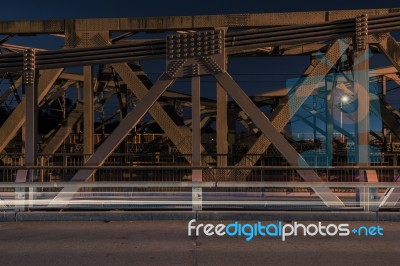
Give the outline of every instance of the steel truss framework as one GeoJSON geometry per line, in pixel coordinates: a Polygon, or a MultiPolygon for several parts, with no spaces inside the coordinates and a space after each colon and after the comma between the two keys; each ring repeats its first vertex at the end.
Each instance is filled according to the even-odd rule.
{"type": "MultiPolygon", "coordinates": [[[[371,166],[370,149],[373,135],[382,142],[382,152],[387,151],[387,145],[394,145],[388,139],[400,139],[399,121],[400,115],[385,99],[387,93],[386,82],[393,81],[399,85],[400,57],[400,46],[391,33],[400,29],[400,9],[376,9],[370,10],[260,14],[242,14],[182,17],[56,20],[0,22],[0,33],[8,36],[0,44],[5,53],[0,56],[0,72],[10,79],[10,88],[1,92],[0,105],[14,97],[18,103],[0,128],[0,150],[6,159],[12,157],[9,151],[17,135],[22,137],[23,162],[15,178],[15,182],[38,181],[37,167],[44,166],[49,159],[37,160],[41,154],[55,155],[73,132],[79,132],[83,120],[83,143],[84,165],[93,168],[83,168],[75,172],[70,180],[80,182],[92,180],[98,167],[103,165],[112,154],[124,147],[130,134],[134,132],[147,114],[157,123],[174,148],[192,167],[191,180],[196,182],[245,181],[272,145],[289,166],[298,167],[297,174],[305,182],[325,181],[305,158],[290,138],[287,128],[296,119],[303,121],[317,132],[325,137],[324,149],[327,166],[332,165],[332,157],[335,152],[333,131],[344,134],[355,144],[355,166],[366,167],[371,166]],[[266,56],[270,55],[309,55],[311,60],[303,75],[290,88],[256,95],[244,91],[227,71],[228,57],[266,56]],[[39,153],[38,122],[38,109],[65,97],[66,91],[77,89],[77,101],[73,110],[67,114],[64,109],[63,122],[43,144],[39,153]],[[104,110],[107,100],[117,94],[119,105],[120,124],[99,143],[95,140],[94,114],[97,109],[104,110]],[[8,44],[13,35],[49,34],[64,37],[64,49],[51,50],[8,44]],[[249,144],[243,157],[233,163],[228,162],[229,148],[236,143],[229,136],[237,134],[234,127],[237,119],[248,129],[254,141],[249,144]],[[139,60],[165,60],[165,70],[153,85],[141,68],[139,60]],[[216,156],[209,152],[202,139],[202,129],[210,127],[210,119],[216,119],[216,156]],[[216,101],[200,97],[201,76],[212,76],[216,82],[216,101]],[[337,92],[353,96],[356,107],[352,114],[334,104],[333,95],[337,92]],[[370,51],[383,53],[392,65],[377,69],[369,69],[370,51]],[[335,110],[354,122],[355,133],[348,132],[332,121],[335,110]],[[191,78],[191,94],[177,93],[170,89],[176,79],[191,78]],[[370,111],[379,116],[383,126],[382,132],[370,132],[370,111]],[[129,38],[140,32],[165,32],[166,38],[147,39],[129,38]],[[308,104],[311,97],[318,97],[324,102],[325,116],[308,104]],[[182,123],[176,110],[191,107],[192,117],[182,123]],[[83,66],[82,74],[68,73],[65,68],[83,66]],[[227,171],[202,171],[204,166],[221,167],[227,171]],[[370,83],[381,83],[381,91],[373,94],[370,83]],[[274,106],[270,114],[262,110],[262,106],[274,106]],[[303,110],[313,117],[312,122],[299,112],[303,110]],[[129,98],[134,99],[135,104],[129,108],[129,98]],[[378,98],[378,107],[369,103],[378,98]],[[233,102],[239,112],[229,107],[233,102]],[[321,129],[321,120],[326,127],[321,129]]],[[[400,196],[400,188],[390,187],[383,196],[373,186],[359,190],[359,203],[367,212],[385,206],[395,206],[400,196]],[[369,204],[375,200],[380,204],[369,204]]],[[[311,189],[327,207],[343,208],[345,204],[330,188],[317,186],[311,189]]],[[[66,186],[49,204],[54,207],[72,199],[79,186],[66,186]]],[[[360,182],[379,182],[377,170],[361,167],[356,174],[360,182]]],[[[194,209],[202,209],[202,186],[192,186],[194,209]]]]}

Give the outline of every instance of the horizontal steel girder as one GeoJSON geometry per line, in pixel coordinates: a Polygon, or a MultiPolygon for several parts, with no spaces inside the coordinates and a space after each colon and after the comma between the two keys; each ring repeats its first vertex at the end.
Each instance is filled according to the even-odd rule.
{"type": "MultiPolygon", "coordinates": [[[[233,32],[227,33],[225,37],[225,44],[223,48],[226,48],[227,54],[239,54],[246,51],[273,46],[280,46],[290,44],[301,44],[309,42],[325,41],[349,37],[354,37],[356,33],[354,29],[357,23],[352,19],[338,21],[307,25],[282,26],[278,27],[257,29],[233,32]]],[[[139,43],[130,43],[99,46],[98,38],[91,37],[97,39],[95,47],[90,47],[65,49],[50,51],[38,51],[36,55],[36,69],[49,69],[57,67],[68,67],[82,65],[107,64],[116,63],[146,59],[160,58],[165,56],[166,48],[165,40],[152,40],[139,43]]],[[[386,16],[375,16],[369,18],[368,27],[368,32],[379,34],[400,29],[400,13],[396,13],[386,16]]],[[[22,69],[23,61],[22,55],[10,53],[0,56],[0,72],[19,71],[22,69]]],[[[65,43],[75,43],[74,39],[81,39],[75,34],[69,34],[66,38],[65,43]]],[[[81,34],[85,33],[89,34],[93,31],[83,30],[79,30],[81,34]]]]}
{"type": "Polygon", "coordinates": [[[33,34],[38,33],[63,34],[68,27],[73,27],[77,30],[88,31],[136,31],[167,30],[190,29],[195,30],[222,27],[227,27],[232,28],[273,26],[284,25],[309,24],[318,23],[353,18],[360,14],[368,14],[369,16],[382,15],[399,12],[399,8],[371,9],[349,10],[326,11],[271,13],[245,14],[208,15],[196,16],[151,17],[143,18],[113,18],[62,20],[36,20],[4,21],[0,22],[0,34],[15,34],[28,33],[33,34]]]}

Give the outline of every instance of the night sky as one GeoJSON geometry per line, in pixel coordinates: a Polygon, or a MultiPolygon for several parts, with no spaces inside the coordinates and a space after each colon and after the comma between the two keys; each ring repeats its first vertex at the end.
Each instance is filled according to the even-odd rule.
{"type": "Polygon", "coordinates": [[[342,0],[338,0],[334,1],[330,0],[317,1],[313,0],[293,1],[241,0],[197,0],[185,1],[181,0],[149,1],[122,0],[96,1],[74,0],[66,1],[44,0],[33,1],[29,0],[22,0],[18,1],[8,1],[2,5],[2,20],[27,19],[76,18],[117,17],[160,16],[213,14],[234,13],[277,12],[294,11],[354,9],[369,8],[379,8],[400,7],[399,1],[395,0],[365,1],[358,0],[354,1],[342,0]]]}

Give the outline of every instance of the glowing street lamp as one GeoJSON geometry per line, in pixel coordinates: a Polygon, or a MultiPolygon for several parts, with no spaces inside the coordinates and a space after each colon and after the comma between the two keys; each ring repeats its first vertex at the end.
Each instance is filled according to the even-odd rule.
{"type": "Polygon", "coordinates": [[[341,102],[345,104],[350,100],[350,99],[348,95],[343,95],[341,98],[341,102]]]}
{"type": "MultiPolygon", "coordinates": [[[[348,103],[350,99],[348,95],[343,95],[340,100],[340,128],[343,129],[343,113],[342,109],[343,105],[348,103]]],[[[341,137],[341,143],[344,143],[344,136],[342,132],[341,137]]]]}

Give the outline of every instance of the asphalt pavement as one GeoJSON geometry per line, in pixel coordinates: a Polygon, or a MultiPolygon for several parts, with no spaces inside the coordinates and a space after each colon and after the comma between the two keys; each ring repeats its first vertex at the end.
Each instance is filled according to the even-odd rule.
{"type": "MultiPolygon", "coordinates": [[[[109,222],[95,221],[63,221],[51,222],[47,221],[27,222],[0,222],[0,265],[107,265],[398,265],[400,258],[400,223],[394,222],[349,222],[350,228],[364,226],[381,226],[384,230],[384,236],[360,236],[352,234],[346,237],[334,236],[305,236],[289,237],[284,241],[278,237],[270,237],[256,236],[249,242],[243,237],[217,236],[206,236],[204,232],[197,236],[188,236],[188,221],[180,220],[159,220],[157,221],[113,221],[109,222]]],[[[227,224],[231,221],[199,221],[195,223],[227,224]]],[[[342,222],[335,221],[336,226],[342,222]]],[[[258,221],[249,221],[250,224],[258,221]]]]}

